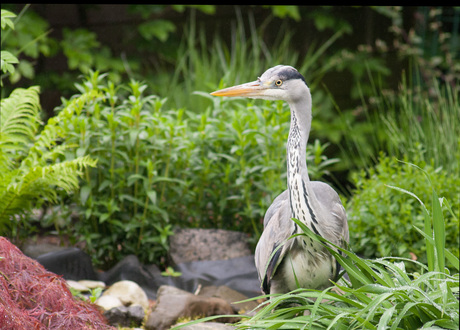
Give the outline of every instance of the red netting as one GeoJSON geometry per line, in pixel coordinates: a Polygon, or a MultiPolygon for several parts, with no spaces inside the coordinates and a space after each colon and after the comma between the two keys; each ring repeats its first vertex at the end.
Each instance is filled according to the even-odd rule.
{"type": "Polygon", "coordinates": [[[106,323],[105,319],[96,305],[74,298],[70,292],[63,278],[53,273],[47,271],[36,261],[26,256],[15,246],[4,237],[0,237],[0,329],[10,330],[23,329],[115,329],[106,323]]]}

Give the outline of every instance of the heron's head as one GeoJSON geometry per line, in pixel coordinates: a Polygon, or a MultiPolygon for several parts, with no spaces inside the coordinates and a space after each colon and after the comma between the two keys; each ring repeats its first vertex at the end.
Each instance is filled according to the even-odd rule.
{"type": "Polygon", "coordinates": [[[211,95],[219,96],[238,97],[244,97],[260,99],[275,100],[283,100],[289,103],[298,101],[301,98],[306,96],[309,91],[304,78],[296,69],[291,66],[279,65],[267,70],[255,81],[227,88],[212,92],[211,95]]]}

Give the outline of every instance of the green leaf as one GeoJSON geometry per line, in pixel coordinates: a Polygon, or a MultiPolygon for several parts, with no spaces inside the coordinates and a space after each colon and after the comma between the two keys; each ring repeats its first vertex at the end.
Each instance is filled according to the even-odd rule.
{"type": "MultiPolygon", "coordinates": [[[[16,16],[15,14],[7,10],[3,9],[1,9],[1,27],[3,31],[6,27],[7,26],[13,30],[14,30],[14,24],[11,18],[15,18],[16,16]]],[[[3,55],[2,53],[2,57],[3,59],[3,55]]]]}
{"type": "Polygon", "coordinates": [[[80,199],[82,204],[85,205],[91,192],[91,187],[87,185],[85,185],[80,188],[80,199]]]}
{"type": "Polygon", "coordinates": [[[110,214],[108,213],[103,213],[99,218],[99,223],[102,224],[110,217],[110,214]]]}
{"type": "Polygon", "coordinates": [[[133,174],[129,176],[128,176],[127,180],[127,184],[128,186],[132,186],[136,181],[142,181],[146,178],[145,177],[139,174],[133,174]]]}
{"type": "Polygon", "coordinates": [[[433,222],[433,232],[435,243],[435,250],[437,262],[438,272],[445,272],[445,228],[444,218],[441,205],[441,202],[436,193],[434,188],[432,194],[432,198],[433,216],[432,214],[433,222]]]}
{"type": "Polygon", "coordinates": [[[18,59],[8,51],[1,51],[1,61],[0,59],[1,65],[1,70],[5,73],[9,73],[11,74],[15,72],[15,69],[13,65],[19,63],[18,59]]]}
{"type": "Polygon", "coordinates": [[[156,205],[157,203],[157,195],[156,191],[152,190],[151,191],[147,191],[146,193],[153,205],[156,205]]]}
{"type": "Polygon", "coordinates": [[[176,27],[171,21],[159,19],[148,21],[139,25],[138,28],[139,33],[141,34],[143,38],[150,41],[154,38],[156,38],[163,42],[168,39],[170,33],[175,31],[176,27]]]}

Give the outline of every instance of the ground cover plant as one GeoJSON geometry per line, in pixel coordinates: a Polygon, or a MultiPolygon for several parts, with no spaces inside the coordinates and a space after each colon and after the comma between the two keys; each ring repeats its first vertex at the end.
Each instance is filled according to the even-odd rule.
{"type": "Polygon", "coordinates": [[[86,301],[73,297],[65,281],[62,277],[47,271],[36,261],[26,256],[15,246],[4,237],[0,237],[0,327],[5,330],[28,329],[115,329],[106,323],[105,319],[98,307],[86,301]]]}

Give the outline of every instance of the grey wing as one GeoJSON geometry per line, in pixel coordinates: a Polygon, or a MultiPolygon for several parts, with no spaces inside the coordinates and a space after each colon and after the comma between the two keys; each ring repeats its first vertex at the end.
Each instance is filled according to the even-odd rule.
{"type": "Polygon", "coordinates": [[[289,195],[288,189],[284,191],[284,192],[277,196],[270,206],[266,212],[264,219],[264,228],[266,228],[268,223],[273,217],[274,214],[282,207],[287,203],[288,203],[289,195]]]}
{"type": "Polygon", "coordinates": [[[335,190],[327,184],[319,181],[312,181],[311,184],[312,188],[315,193],[316,197],[324,212],[321,233],[322,231],[324,237],[333,243],[342,247],[349,242],[349,233],[346,213],[339,196],[335,190]]]}
{"type": "Polygon", "coordinates": [[[290,208],[287,190],[276,198],[266,213],[264,220],[264,230],[257,245],[255,253],[255,262],[262,288],[265,293],[269,293],[270,281],[274,274],[278,266],[283,259],[293,242],[292,240],[287,242],[286,241],[294,232],[295,228],[295,224],[290,218],[290,208]],[[286,242],[281,248],[277,249],[277,247],[286,242]]]}

